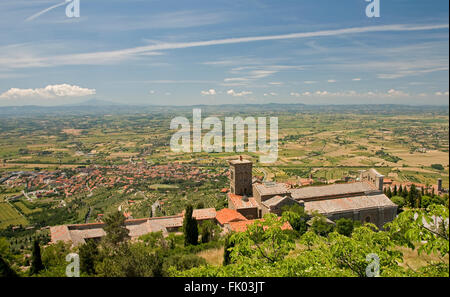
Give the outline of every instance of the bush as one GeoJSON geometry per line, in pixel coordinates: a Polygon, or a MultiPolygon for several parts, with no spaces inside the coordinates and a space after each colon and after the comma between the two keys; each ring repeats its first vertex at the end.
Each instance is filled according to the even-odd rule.
{"type": "Polygon", "coordinates": [[[170,267],[174,267],[177,271],[182,271],[201,266],[205,266],[207,263],[205,259],[198,256],[194,254],[176,254],[165,259],[163,266],[163,274],[165,275],[167,274],[170,267]]]}
{"type": "Polygon", "coordinates": [[[436,170],[440,170],[438,171],[444,170],[444,169],[443,165],[439,164],[432,164],[431,167],[436,170]]]}
{"type": "Polygon", "coordinates": [[[438,196],[431,197],[424,195],[426,196],[422,196],[422,198],[421,207],[425,209],[434,204],[439,205],[445,205],[445,201],[442,197],[438,196]]]}
{"type": "Polygon", "coordinates": [[[326,237],[329,233],[333,232],[334,228],[334,226],[326,221],[326,218],[322,216],[317,216],[313,218],[313,221],[311,227],[315,234],[326,237]]]}
{"type": "Polygon", "coordinates": [[[405,199],[403,197],[399,196],[395,196],[391,198],[391,201],[396,204],[399,208],[403,208],[405,205],[405,199]]]}
{"type": "Polygon", "coordinates": [[[354,228],[354,224],[353,220],[344,218],[342,218],[336,221],[336,230],[339,234],[347,236],[350,236],[352,233],[354,228]]]}

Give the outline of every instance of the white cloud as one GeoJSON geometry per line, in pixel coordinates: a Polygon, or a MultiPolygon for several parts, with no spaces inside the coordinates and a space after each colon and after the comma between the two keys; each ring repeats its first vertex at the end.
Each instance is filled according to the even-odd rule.
{"type": "Polygon", "coordinates": [[[321,96],[330,95],[328,94],[331,94],[326,91],[317,91],[313,94],[321,96]]]}
{"type": "Polygon", "coordinates": [[[58,85],[49,85],[44,88],[26,89],[12,88],[5,92],[0,95],[0,99],[8,99],[27,98],[32,97],[48,99],[63,97],[80,97],[92,95],[96,94],[96,90],[94,89],[83,88],[75,85],[63,84],[58,85]]]}
{"type": "Polygon", "coordinates": [[[317,83],[317,81],[304,81],[305,84],[313,84],[317,83]]]}
{"type": "Polygon", "coordinates": [[[277,96],[278,94],[274,92],[269,92],[271,93],[265,93],[264,96],[277,96]]]}
{"type": "Polygon", "coordinates": [[[361,81],[361,78],[353,78],[352,81],[361,81]]]}
{"type": "Polygon", "coordinates": [[[387,95],[390,96],[408,96],[408,94],[402,91],[397,90],[393,89],[389,89],[391,90],[388,90],[387,95]]]}
{"type": "MultiPolygon", "coordinates": [[[[331,97],[338,98],[336,97],[342,98],[355,97],[364,98],[371,97],[371,98],[375,97],[382,98],[403,97],[407,97],[411,96],[410,94],[399,90],[391,89],[385,92],[375,92],[371,91],[363,92],[357,92],[353,90],[344,91],[340,92],[331,92],[324,90],[319,90],[312,92],[306,91],[302,93],[292,92],[289,94],[293,97],[331,97]]],[[[446,94],[438,91],[435,95],[442,94],[440,95],[446,94]]],[[[427,94],[422,94],[423,97],[427,94]]],[[[448,92],[447,93],[448,96],[448,92]]]]}
{"type": "Polygon", "coordinates": [[[248,91],[236,92],[232,89],[227,91],[227,94],[235,97],[240,97],[253,94],[251,91],[248,91]]]}
{"type": "Polygon", "coordinates": [[[204,95],[215,95],[217,94],[216,90],[212,89],[211,89],[207,91],[201,91],[201,94],[204,95]]]}
{"type": "Polygon", "coordinates": [[[154,90],[150,90],[149,93],[150,94],[152,95],[156,93],[155,92],[154,90]]]}
{"type": "Polygon", "coordinates": [[[333,79],[331,79],[327,81],[329,82],[327,83],[334,83],[337,81],[333,79]]]}
{"type": "Polygon", "coordinates": [[[435,92],[435,95],[438,96],[449,96],[449,91],[443,92],[437,91],[439,92],[435,92]]]}

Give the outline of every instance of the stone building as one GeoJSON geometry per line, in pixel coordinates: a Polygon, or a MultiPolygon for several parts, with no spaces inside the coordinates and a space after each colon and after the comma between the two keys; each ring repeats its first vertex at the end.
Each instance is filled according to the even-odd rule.
{"type": "MultiPolygon", "coordinates": [[[[182,213],[177,215],[173,216],[146,218],[141,219],[125,220],[125,226],[129,233],[130,240],[135,240],[143,235],[154,232],[162,232],[165,237],[170,233],[177,233],[182,231],[184,213],[182,213]]],[[[51,243],[55,243],[59,241],[70,242],[75,246],[86,243],[87,240],[99,240],[106,235],[104,229],[105,225],[102,221],[98,223],[54,226],[50,227],[51,243]]],[[[216,210],[213,208],[209,208],[205,209],[195,209],[193,212],[193,216],[199,224],[205,221],[215,222],[216,214],[216,210]]]]}
{"type": "Polygon", "coordinates": [[[231,193],[234,194],[244,196],[248,196],[248,197],[252,196],[252,161],[244,160],[241,156],[240,159],[236,160],[230,161],[230,185],[231,193]]]}
{"type": "MultiPolygon", "coordinates": [[[[290,188],[283,183],[268,182],[264,183],[253,183],[252,188],[253,197],[248,197],[247,192],[242,190],[236,191],[236,186],[228,196],[229,208],[236,210],[249,220],[255,219],[255,214],[259,219],[267,213],[274,213],[281,216],[283,206],[297,204],[303,206],[308,213],[316,212],[322,214],[332,221],[342,218],[347,218],[365,223],[372,223],[381,228],[384,224],[393,220],[397,213],[397,207],[383,192],[383,182],[384,176],[380,174],[374,169],[361,172],[359,181],[350,183],[303,187],[304,188],[290,188]]],[[[231,184],[241,183],[246,180],[245,187],[248,188],[248,181],[252,179],[251,170],[239,170],[239,182],[235,173],[231,175],[231,184]]],[[[240,160],[230,162],[231,172],[244,163],[247,168],[251,168],[251,161],[240,160]]],[[[239,185],[239,190],[244,187],[239,185]]]]}

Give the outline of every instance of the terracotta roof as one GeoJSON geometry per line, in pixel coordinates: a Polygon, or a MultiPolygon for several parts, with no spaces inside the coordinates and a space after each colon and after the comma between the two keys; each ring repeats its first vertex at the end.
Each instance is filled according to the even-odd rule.
{"type": "Polygon", "coordinates": [[[236,209],[251,208],[256,208],[258,207],[258,203],[256,201],[253,197],[248,198],[248,201],[243,200],[243,196],[237,195],[230,193],[228,193],[228,198],[229,196],[230,201],[235,207],[236,209]]]}
{"type": "Polygon", "coordinates": [[[229,209],[228,207],[216,212],[216,220],[222,225],[223,225],[230,222],[242,221],[246,221],[247,219],[241,214],[235,210],[229,209]]]}

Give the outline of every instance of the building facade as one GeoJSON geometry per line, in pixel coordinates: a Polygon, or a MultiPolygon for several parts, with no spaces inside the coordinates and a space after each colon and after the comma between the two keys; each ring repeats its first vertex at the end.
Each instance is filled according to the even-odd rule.
{"type": "MultiPolygon", "coordinates": [[[[286,184],[273,182],[252,184],[252,197],[244,196],[249,193],[242,190],[244,186],[235,187],[228,196],[229,207],[241,213],[249,220],[254,219],[255,213],[260,218],[268,213],[281,214],[285,206],[296,204],[303,206],[308,213],[318,213],[324,215],[331,221],[335,221],[341,218],[347,218],[364,223],[371,223],[380,228],[394,219],[397,213],[397,206],[383,192],[383,184],[384,176],[380,174],[374,169],[361,172],[359,181],[350,183],[302,187],[304,188],[289,188],[286,184]]],[[[248,188],[248,181],[252,181],[251,170],[239,170],[238,181],[245,181],[245,188],[248,188]]],[[[241,164],[245,164],[246,168],[251,168],[251,161],[239,160],[230,162],[232,172],[241,164]]],[[[231,185],[236,185],[236,174],[231,173],[231,185]]]]}

